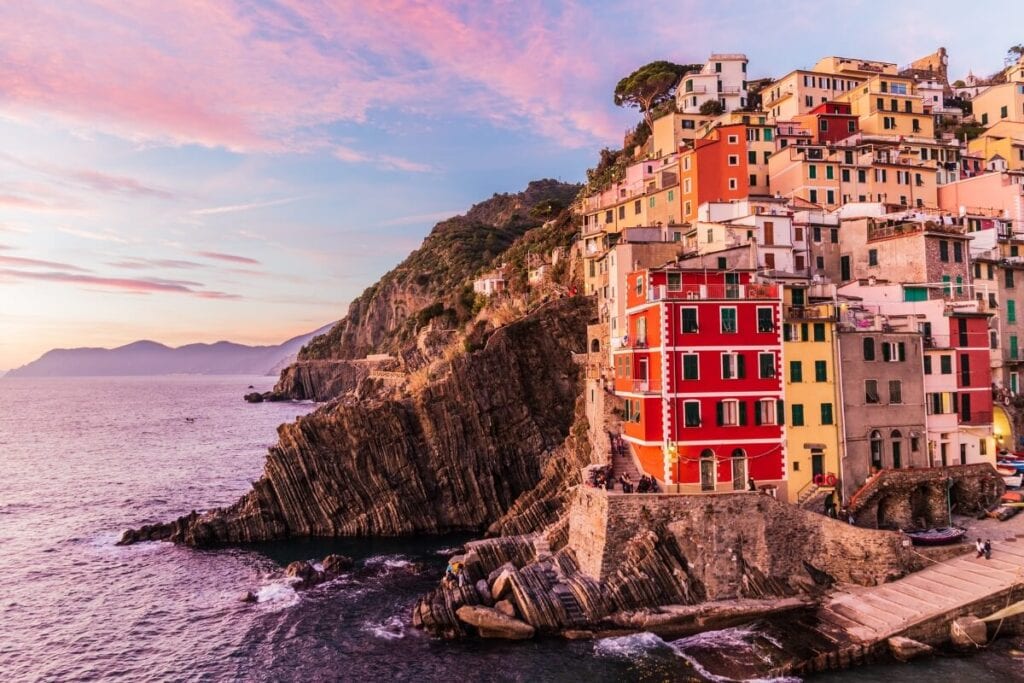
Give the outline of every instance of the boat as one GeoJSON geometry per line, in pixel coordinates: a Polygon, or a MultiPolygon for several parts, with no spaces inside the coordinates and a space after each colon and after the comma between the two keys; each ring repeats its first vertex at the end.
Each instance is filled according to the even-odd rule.
{"type": "Polygon", "coordinates": [[[1016,467],[1012,467],[1008,465],[997,465],[996,470],[1000,475],[1006,477],[1013,476],[1019,473],[1016,467]]]}
{"type": "Polygon", "coordinates": [[[1006,492],[1001,497],[1001,503],[1024,502],[1024,493],[1018,492],[1006,492]]]}
{"type": "Polygon", "coordinates": [[[1018,474],[1024,473],[1024,461],[1009,461],[1001,460],[997,462],[997,471],[1013,469],[1018,474]]]}
{"type": "Polygon", "coordinates": [[[1019,488],[1024,482],[1024,476],[1018,474],[1014,476],[1003,476],[1004,482],[1007,488],[1019,488]]]}
{"type": "Polygon", "coordinates": [[[1006,521],[1020,512],[1021,508],[1014,503],[1002,504],[997,510],[995,518],[1001,521],[1006,521]]]}
{"type": "Polygon", "coordinates": [[[914,545],[944,545],[954,543],[959,541],[967,534],[966,529],[959,527],[945,527],[925,530],[911,531],[903,531],[909,537],[914,545]]]}

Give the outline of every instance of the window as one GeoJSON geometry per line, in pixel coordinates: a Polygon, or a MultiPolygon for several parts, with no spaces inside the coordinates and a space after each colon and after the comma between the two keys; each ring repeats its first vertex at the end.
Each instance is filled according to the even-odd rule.
{"type": "Polygon", "coordinates": [[[821,242],[821,228],[816,226],[812,229],[813,241],[819,243],[821,242]]]}
{"type": "Polygon", "coordinates": [[[804,426],[804,408],[802,404],[793,404],[791,407],[791,416],[792,414],[791,422],[793,426],[804,426]]]}
{"type": "Polygon", "coordinates": [[[808,200],[812,203],[817,203],[817,189],[810,189],[808,192],[809,195],[808,200]]]}
{"type": "Polygon", "coordinates": [[[681,291],[682,287],[682,282],[681,273],[677,272],[667,273],[667,287],[668,291],[675,292],[681,291]]]}
{"type": "Polygon", "coordinates": [[[741,426],[746,424],[746,404],[736,400],[730,399],[717,402],[718,422],[718,426],[741,426]]]}
{"type": "Polygon", "coordinates": [[[748,151],[748,164],[757,164],[757,156],[756,151],[750,150],[752,151],[748,151]]]}
{"type": "Polygon", "coordinates": [[[984,125],[988,125],[988,116],[987,112],[982,114],[981,119],[981,123],[984,127],[984,125]]]}
{"type": "Polygon", "coordinates": [[[952,374],[952,356],[948,355],[941,355],[940,358],[940,373],[944,375],[952,374]]]}
{"type": "Polygon", "coordinates": [[[826,175],[826,179],[834,179],[834,167],[830,165],[825,166],[826,175]]]}
{"type": "Polygon", "coordinates": [[[700,412],[700,401],[684,401],[684,427],[701,427],[700,412]]]}
{"type": "Polygon", "coordinates": [[[743,379],[745,376],[745,367],[744,356],[734,352],[731,353],[727,352],[722,354],[722,379],[743,379]]]}
{"type": "Polygon", "coordinates": [[[738,331],[737,326],[737,313],[736,308],[730,307],[724,307],[720,309],[721,321],[721,333],[735,333],[738,331]]]}
{"type": "Polygon", "coordinates": [[[1007,118],[1008,114],[1008,107],[1005,105],[1000,108],[1000,118],[1004,119],[1007,118]]]}
{"type": "Polygon", "coordinates": [[[683,354],[683,380],[695,380],[699,379],[699,356],[696,354],[683,354]]]}
{"type": "Polygon", "coordinates": [[[643,292],[643,276],[637,276],[635,282],[635,290],[637,296],[642,296],[643,292]]]}
{"type": "Polygon", "coordinates": [[[739,155],[728,155],[727,162],[729,166],[739,166],[739,155]]]}
{"type": "Polygon", "coordinates": [[[878,249],[870,249],[868,252],[868,266],[878,266],[878,249]]]}
{"type": "Polygon", "coordinates": [[[833,415],[833,407],[832,403],[828,402],[826,403],[822,403],[820,407],[821,419],[821,425],[832,425],[834,420],[833,415]]]}
{"type": "Polygon", "coordinates": [[[949,245],[948,241],[944,240],[939,240],[939,257],[941,261],[945,262],[949,262],[949,245]]]}
{"type": "Polygon", "coordinates": [[[963,262],[963,247],[962,243],[958,242],[953,242],[953,258],[955,262],[963,262]]]}
{"type": "Polygon", "coordinates": [[[684,333],[694,333],[698,332],[698,323],[697,308],[681,308],[681,331],[684,333]]]}
{"type": "Polygon", "coordinates": [[[641,200],[637,200],[635,201],[634,202],[634,215],[638,215],[642,213],[642,204],[641,200]]]}
{"type": "Polygon", "coordinates": [[[889,404],[898,404],[902,403],[902,384],[900,380],[889,380],[889,404]]]}
{"type": "Polygon", "coordinates": [[[1009,298],[1006,303],[1007,305],[1007,322],[1012,324],[1016,322],[1015,300],[1009,298]]]}
{"type": "Polygon", "coordinates": [[[716,464],[714,452],[710,449],[705,449],[701,452],[700,459],[700,482],[702,491],[714,491],[716,487],[716,464]]]}
{"type": "Polygon", "coordinates": [[[826,203],[832,205],[830,204],[835,204],[835,195],[834,190],[828,189],[826,192],[826,203]]]}
{"type": "Polygon", "coordinates": [[[614,215],[612,210],[609,210],[605,212],[605,222],[606,224],[611,223],[614,221],[614,215]]]}
{"type": "Polygon", "coordinates": [[[872,379],[870,380],[865,380],[865,403],[870,404],[878,404],[880,401],[877,385],[877,380],[872,379]]]}
{"type": "Polygon", "coordinates": [[[728,140],[728,144],[733,145],[738,144],[739,139],[737,135],[729,135],[727,139],[728,140]]]}
{"type": "Polygon", "coordinates": [[[848,132],[852,133],[856,132],[856,122],[852,119],[848,121],[848,132]]]}
{"type": "Polygon", "coordinates": [[[755,425],[773,425],[778,424],[779,408],[779,402],[774,399],[761,399],[754,403],[754,421],[755,425]]]}
{"type": "Polygon", "coordinates": [[[924,374],[929,375],[927,374],[932,374],[932,357],[926,354],[923,359],[924,369],[924,374]]]}
{"type": "Polygon", "coordinates": [[[970,378],[970,357],[966,354],[961,354],[960,359],[960,379],[962,386],[967,387],[971,385],[970,378]]]}
{"type": "Polygon", "coordinates": [[[656,204],[656,197],[653,196],[649,198],[649,200],[648,204],[649,208],[654,208],[656,204]]]}
{"type": "Polygon", "coordinates": [[[841,178],[842,182],[846,183],[850,182],[850,169],[841,169],[841,178]]]}
{"type": "Polygon", "coordinates": [[[802,361],[790,361],[789,365],[790,367],[790,383],[797,383],[802,382],[802,361]]]}
{"type": "Polygon", "coordinates": [[[767,333],[775,331],[774,313],[772,309],[767,307],[759,307],[757,310],[758,332],[763,333],[767,333]]]}
{"type": "Polygon", "coordinates": [[[827,382],[827,362],[823,360],[817,360],[815,363],[815,382],[827,382]]]}
{"type": "Polygon", "coordinates": [[[808,169],[808,175],[809,179],[817,179],[817,165],[811,164],[808,169]]]}
{"type": "Polygon", "coordinates": [[[730,190],[736,190],[738,186],[738,182],[736,178],[729,178],[728,181],[728,186],[730,190]]]}
{"type": "Polygon", "coordinates": [[[875,361],[875,340],[870,337],[865,337],[863,341],[863,355],[865,361],[875,361]]]}
{"type": "Polygon", "coordinates": [[[1014,288],[1014,271],[1008,268],[1003,272],[1005,273],[1004,278],[1005,283],[1005,287],[1010,288],[1014,288]]]}
{"type": "Polygon", "coordinates": [[[866,173],[866,169],[858,169],[857,174],[858,172],[858,183],[866,183],[867,174],[866,173]]]}
{"type": "Polygon", "coordinates": [[[667,199],[670,203],[674,201],[674,190],[669,190],[667,194],[667,199]]]}
{"type": "Polygon", "coordinates": [[[759,377],[763,379],[771,378],[775,377],[775,353],[759,353],[759,377]]]}
{"type": "Polygon", "coordinates": [[[621,220],[625,219],[625,215],[626,209],[624,205],[618,207],[618,218],[621,220]]]}
{"type": "Polygon", "coordinates": [[[965,392],[962,396],[960,403],[961,413],[961,421],[969,421],[972,419],[971,408],[971,394],[965,392]]]}
{"type": "Polygon", "coordinates": [[[801,333],[800,338],[801,341],[806,342],[809,340],[808,329],[808,323],[801,323],[800,328],[801,333]]]}

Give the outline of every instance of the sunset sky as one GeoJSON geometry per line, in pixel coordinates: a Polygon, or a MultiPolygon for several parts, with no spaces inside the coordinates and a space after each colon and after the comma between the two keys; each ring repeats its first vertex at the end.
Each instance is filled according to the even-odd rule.
{"type": "Polygon", "coordinates": [[[7,2],[0,5],[0,369],[21,366],[51,347],[114,346],[145,337],[173,345],[222,339],[273,344],[341,317],[350,299],[416,247],[433,223],[497,192],[514,191],[541,176],[579,181],[601,146],[616,146],[637,114],[613,106],[610,95],[617,79],[652,58],[699,63],[712,51],[747,53],[752,77],[778,75],[833,53],[905,63],[944,45],[950,52],[952,78],[997,71],[1009,46],[1024,41],[1024,2],[776,2],[772,3],[663,1],[582,3],[494,2],[319,2],[83,0],[79,2],[7,2]]]}

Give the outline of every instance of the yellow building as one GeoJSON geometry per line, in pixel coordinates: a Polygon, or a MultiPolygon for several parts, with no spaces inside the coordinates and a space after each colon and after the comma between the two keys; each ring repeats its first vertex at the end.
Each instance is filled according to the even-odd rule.
{"type": "Polygon", "coordinates": [[[784,403],[786,411],[786,432],[790,502],[796,504],[809,502],[821,489],[829,490],[840,476],[840,422],[842,415],[836,373],[835,332],[836,306],[831,303],[809,303],[809,291],[804,285],[786,286],[785,292],[783,357],[785,377],[784,388],[784,403]]]}
{"type": "Polygon", "coordinates": [[[976,121],[985,126],[992,126],[1002,121],[1024,122],[1024,80],[1016,82],[1009,82],[992,86],[978,93],[972,101],[972,110],[976,121]]]}
{"type": "Polygon", "coordinates": [[[696,131],[715,117],[698,114],[669,113],[654,120],[652,128],[652,153],[654,157],[658,158],[678,152],[681,144],[693,140],[696,136],[696,131]]]}
{"type": "Polygon", "coordinates": [[[924,104],[919,95],[915,81],[911,78],[892,75],[877,75],[869,79],[853,90],[840,95],[837,100],[851,103],[851,111],[859,120],[859,128],[862,133],[896,136],[934,137],[934,121],[932,115],[924,111],[924,104]]]}
{"type": "Polygon", "coordinates": [[[1024,117],[1019,121],[1001,121],[991,126],[977,138],[968,142],[968,149],[970,153],[980,156],[986,162],[997,156],[1001,157],[1006,161],[1008,170],[1018,170],[1024,168],[1024,117]]]}
{"type": "Polygon", "coordinates": [[[824,102],[834,100],[838,97],[856,88],[864,79],[859,76],[845,74],[840,76],[832,72],[799,70],[795,70],[768,85],[762,92],[763,109],[778,121],[788,120],[796,116],[804,114],[824,102]]]}

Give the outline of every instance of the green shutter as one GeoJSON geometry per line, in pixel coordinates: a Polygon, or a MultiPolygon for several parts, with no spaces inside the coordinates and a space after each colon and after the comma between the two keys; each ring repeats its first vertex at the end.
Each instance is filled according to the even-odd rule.
{"type": "Polygon", "coordinates": [[[716,404],[716,422],[718,426],[723,426],[724,422],[724,407],[722,401],[718,401],[716,404]]]}
{"type": "Polygon", "coordinates": [[[762,410],[761,401],[755,401],[754,406],[754,425],[762,425],[762,410]]]}
{"type": "Polygon", "coordinates": [[[736,376],[739,380],[745,378],[745,360],[743,354],[737,354],[736,358],[737,362],[737,369],[736,376]]]}
{"type": "Polygon", "coordinates": [[[738,405],[738,414],[739,418],[738,422],[740,426],[746,425],[747,421],[747,412],[746,408],[747,406],[746,402],[741,400],[738,405]]]}
{"type": "Polygon", "coordinates": [[[892,359],[891,352],[891,345],[887,342],[882,342],[882,349],[883,361],[888,362],[892,359]]]}
{"type": "Polygon", "coordinates": [[[897,346],[898,352],[898,360],[902,362],[906,360],[906,349],[905,342],[899,342],[897,346]]]}
{"type": "Polygon", "coordinates": [[[784,402],[781,398],[777,400],[776,415],[776,420],[777,424],[781,424],[785,421],[784,402]]]}

